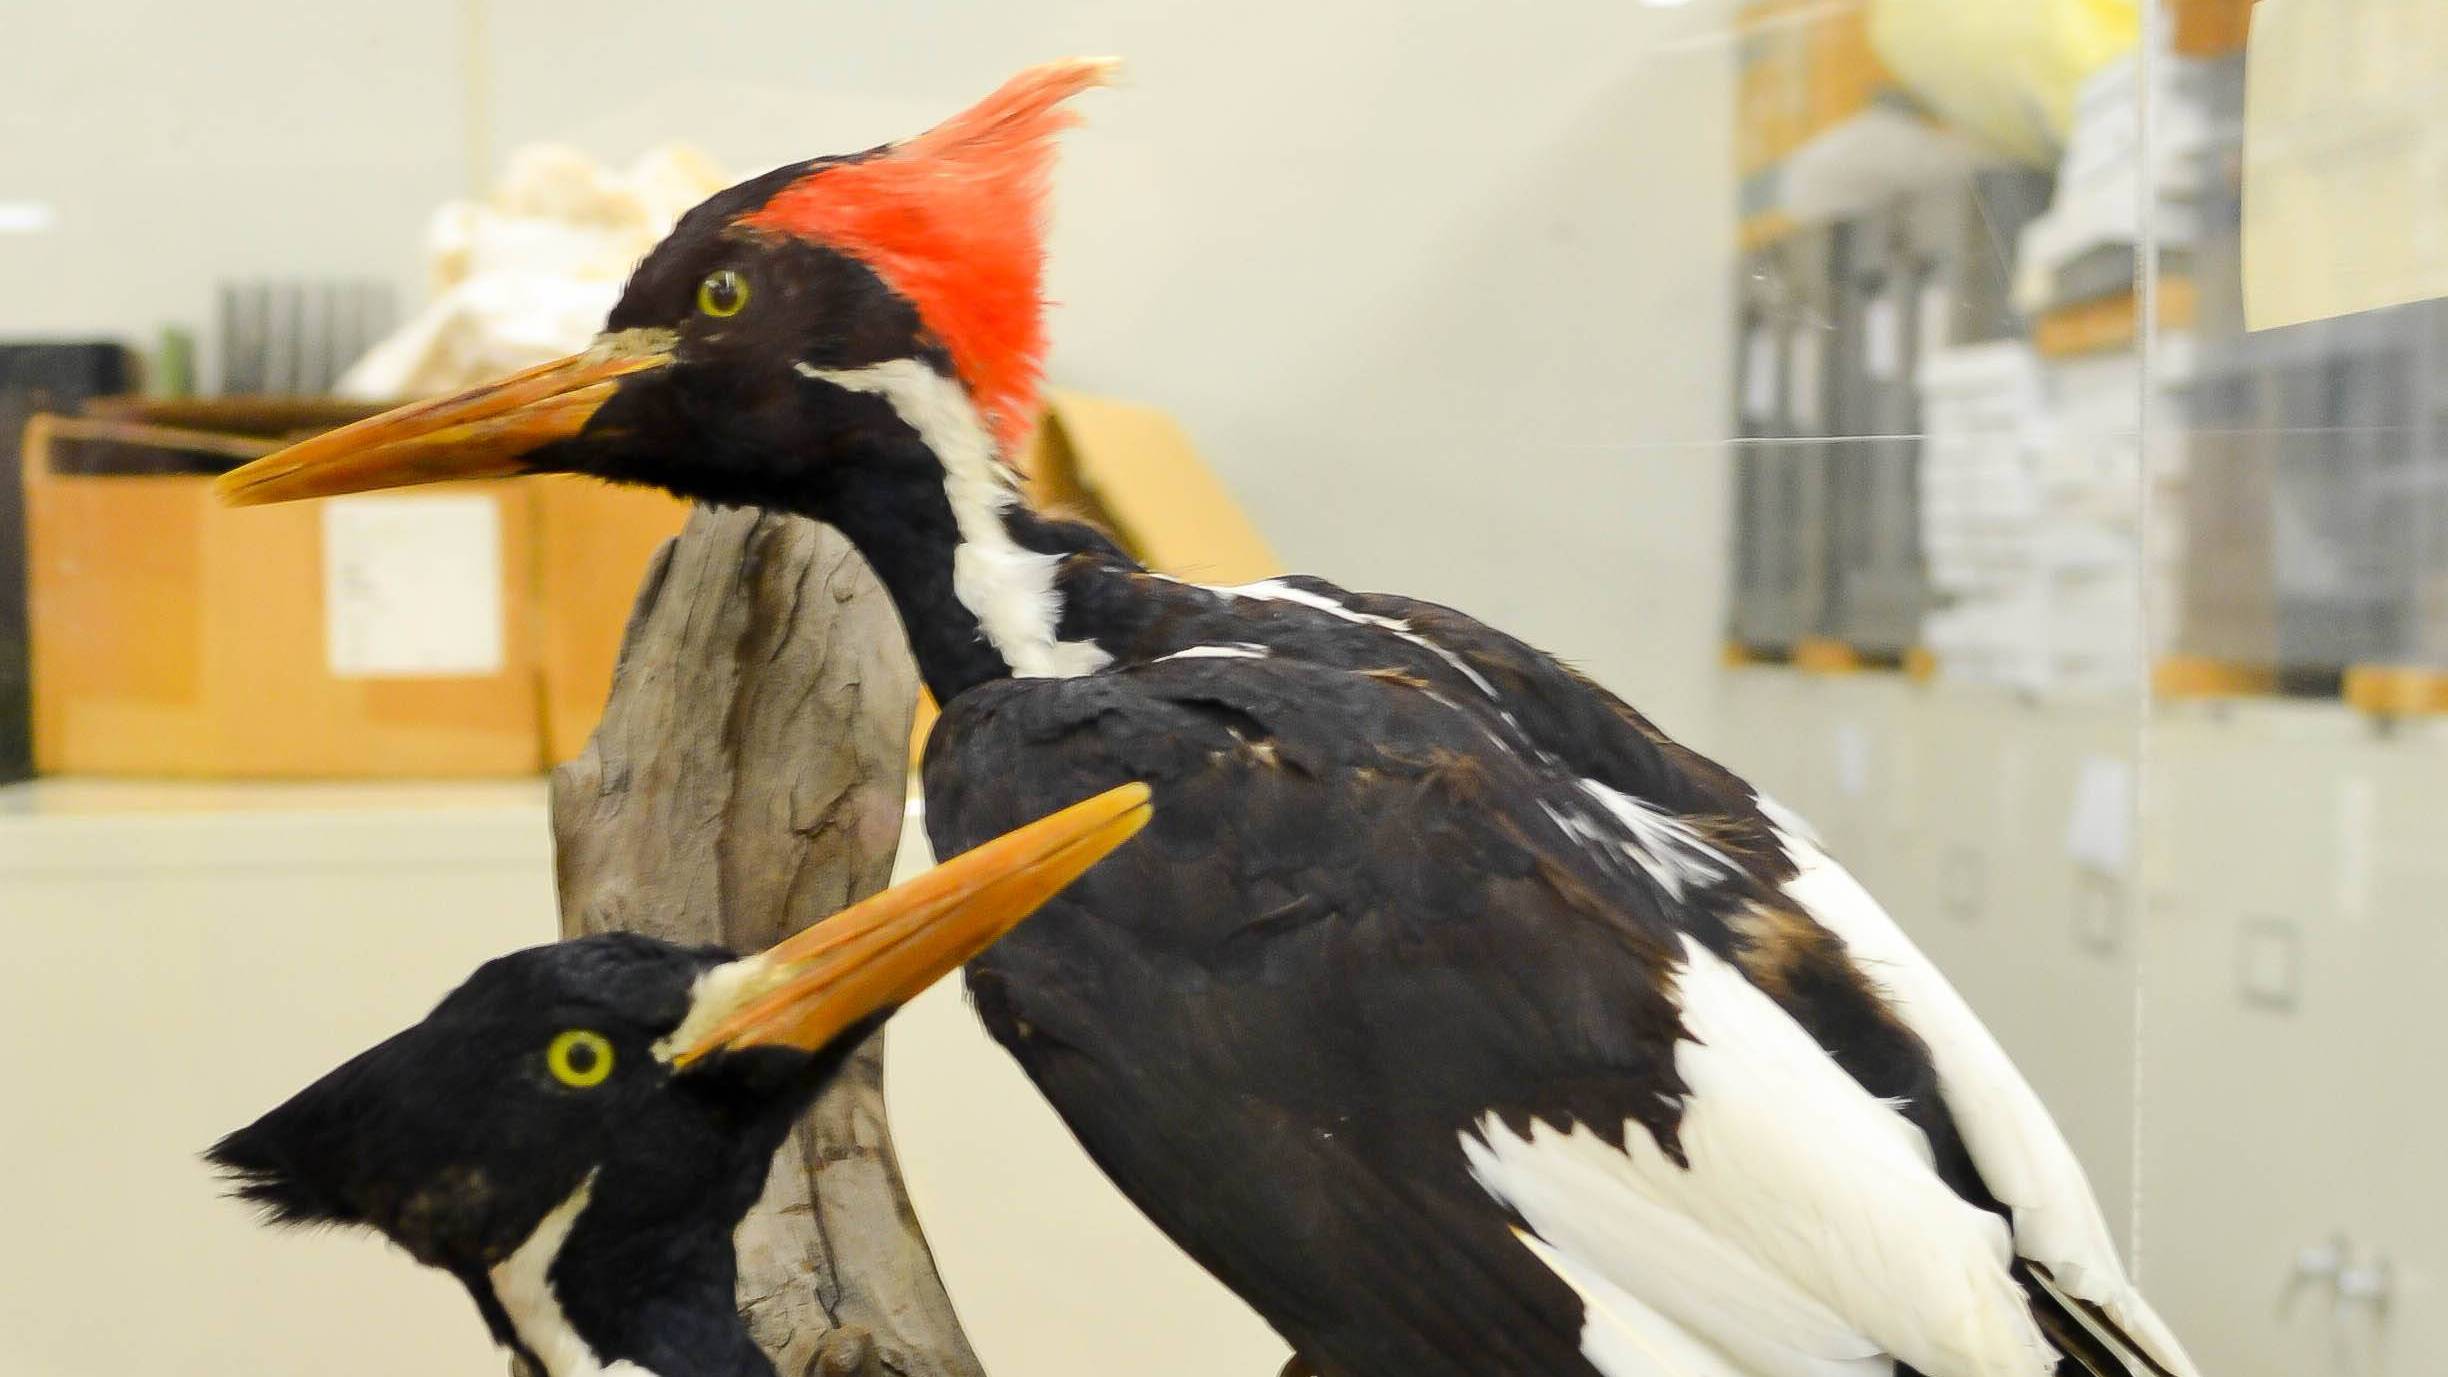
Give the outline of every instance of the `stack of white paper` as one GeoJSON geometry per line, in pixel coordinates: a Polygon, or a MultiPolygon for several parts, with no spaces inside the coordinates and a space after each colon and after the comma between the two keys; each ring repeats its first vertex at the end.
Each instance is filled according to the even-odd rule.
{"type": "Polygon", "coordinates": [[[2145,242],[2141,177],[2151,177],[2151,238],[2164,250],[2197,243],[2205,226],[2204,202],[2225,182],[2215,162],[2233,146],[2242,108],[2241,67],[2232,59],[2192,59],[2161,52],[2150,63],[2153,85],[2147,116],[2140,95],[2142,60],[2138,53],[2101,68],[2080,90],[2051,209],[2026,227],[2019,246],[2016,297],[2019,307],[2034,314],[2062,304],[2059,273],[2090,254],[2133,250],[2145,242]]]}
{"type": "Polygon", "coordinates": [[[427,256],[434,301],[361,359],[338,384],[341,394],[384,401],[452,390],[580,350],[595,336],[633,266],[696,203],[729,183],[730,177],[701,153],[680,144],[652,149],[625,170],[609,168],[569,148],[535,144],[515,151],[500,182],[483,202],[449,202],[437,211],[428,233],[427,256]]]}
{"type": "MultiPolygon", "coordinates": [[[[1921,469],[1923,542],[1938,609],[1926,619],[1923,638],[1947,678],[2051,695],[2112,695],[2132,692],[2152,639],[2165,633],[2161,609],[2173,609],[2182,549],[2173,537],[2179,489],[2154,466],[2146,485],[2142,443],[2143,371],[2131,353],[2045,361],[2021,341],[1944,350],[1927,360],[1919,373],[1925,436],[1921,469]]],[[[2172,398],[2154,400],[2153,426],[2181,426],[2172,398]]]]}

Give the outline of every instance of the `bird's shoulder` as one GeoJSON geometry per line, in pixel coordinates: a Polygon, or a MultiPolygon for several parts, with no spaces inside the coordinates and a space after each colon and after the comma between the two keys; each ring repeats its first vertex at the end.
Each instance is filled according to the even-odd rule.
{"type": "MultiPolygon", "coordinates": [[[[1750,786],[1735,774],[1674,739],[1630,705],[1558,657],[1452,607],[1400,595],[1355,591],[1315,576],[1289,575],[1237,586],[1209,586],[1140,573],[1102,591],[1109,601],[1137,611],[1113,646],[1118,668],[1138,668],[1197,658],[1286,660],[1319,672],[1369,680],[1373,689],[1408,690],[1450,714],[1476,719],[1500,742],[1536,755],[1554,774],[1592,780],[1682,815],[1704,816],[1763,845],[1771,828],[1750,786]]],[[[1083,615],[1098,620],[1092,601],[1083,615]]]]}
{"type": "MultiPolygon", "coordinates": [[[[1029,961],[1029,935],[1061,930],[1071,909],[1098,915],[1071,935],[1129,948],[1115,969],[1179,962],[1236,1005],[1235,1019],[1301,1021],[1324,1001],[1346,1009],[1348,1021],[1333,1046],[1283,1047],[1284,1065],[1243,1068],[1253,1080],[1331,1099],[1381,1080],[1369,1067],[1397,1050],[1436,1070],[1405,1082],[1427,1099],[1451,1091],[1475,1113],[1491,1086],[1523,1085],[1533,1110],[1623,1118],[1611,1087],[1618,1076],[1665,1077],[1675,1032],[1666,971],[1678,957],[1677,913],[1659,892],[1617,893],[1614,874],[1557,820],[1544,772],[1521,752],[1490,748],[1480,727],[1393,678],[1354,674],[1285,656],[1247,661],[1193,657],[1067,680],[1011,680],[956,697],[929,738],[925,767],[929,828],[941,854],[968,847],[1071,801],[1133,779],[1154,787],[1156,812],[1146,831],[994,955],[996,963],[1029,961]],[[1520,1004],[1494,997],[1506,986],[1538,993],[1520,1004]]],[[[1643,1097],[1638,1116],[1663,1128],[1671,1116],[1664,1101],[1643,1097]]],[[[1131,991],[1079,992],[1082,998],[1133,999],[1131,991]]]]}

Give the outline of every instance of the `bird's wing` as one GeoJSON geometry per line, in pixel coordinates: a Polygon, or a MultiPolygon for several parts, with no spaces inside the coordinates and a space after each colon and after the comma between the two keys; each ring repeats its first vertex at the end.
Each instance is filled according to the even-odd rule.
{"type": "Polygon", "coordinates": [[[1688,1088],[1678,1132],[1682,1163],[1650,1141],[1628,1135],[1619,1151],[1583,1126],[1566,1131],[1534,1124],[1526,1135],[1486,1121],[1469,1149],[1475,1175],[1554,1250],[1760,1374],[1863,1370],[1885,1353],[1928,1373],[2046,1374],[2055,1364],[2015,1279],[2004,1221],[1960,1199],[1934,1174],[1922,1134],[1842,1073],[1811,1038],[1734,968],[1693,941],[1676,989],[1686,1033],[1676,1060],[1688,1088]]]}
{"type": "Polygon", "coordinates": [[[1796,869],[1783,888],[1810,915],[1845,942],[1854,961],[1878,981],[1893,1012],[1929,1047],[1940,1091],[1986,1187],[2012,1214],[2015,1252],[2045,1269],[2050,1288],[2101,1310],[2115,1331],[2165,1373],[2193,1377],[2196,1370],[2174,1334],[2135,1288],[2118,1257],[2096,1196],[2064,1136],[2028,1082],[1961,995],[1863,887],[1820,849],[1805,825],[1770,805],[1779,836],[1796,869]]]}
{"type": "Polygon", "coordinates": [[[1355,594],[1304,580],[1309,596],[1343,605],[1350,613],[1397,625],[1458,672],[1450,691],[1481,690],[1567,767],[1639,804],[1686,816],[1712,812],[1742,844],[1720,848],[1738,861],[1763,854],[1769,863],[1750,867],[1803,913],[1843,942],[1852,965],[1873,983],[1889,1009],[1927,1047],[1941,1097],[1981,1182],[2012,1214],[2015,1253],[2045,1269],[2047,1286],[2085,1304],[2162,1373],[2192,1377],[2195,1369],[2173,1333],[2143,1298],[2124,1270],[2086,1175],[2040,1098],[1962,997],[1868,892],[1822,849],[1808,826],[1723,768],[1682,746],[1613,695],[1538,650],[1451,609],[1400,597],[1355,594]]]}
{"type": "Polygon", "coordinates": [[[2004,1222],[1948,1190],[1916,1125],[1857,1083],[1793,1018],[1685,927],[1692,909],[1651,869],[1606,866],[1575,827],[1591,800],[1532,751],[1508,749],[1417,677],[1275,659],[1188,658],[1075,680],[994,684],[957,699],[928,747],[929,820],[940,846],[962,847],[1068,799],[1134,777],[1158,790],[1150,830],[980,963],[971,980],[983,1011],[1115,1179],[1187,1247],[1299,1342],[1300,1254],[1380,1257],[1422,1272],[1444,1251],[1503,1283],[1465,1297],[1458,1286],[1372,1300],[1420,1335],[1565,1321],[1578,1351],[1605,1374],[1707,1372],[1692,1355],[1714,1355],[1728,1370],[1806,1377],[1886,1371],[1889,1354],[1937,1374],[2043,1374],[2050,1360],[2015,1280],[2004,1222]],[[1236,1182],[1229,1176],[1297,1159],[1288,1149],[1241,1158],[1258,1127],[1283,1125],[1320,1166],[1314,1182],[1236,1182]],[[1580,1299],[1560,1312],[1519,1272],[1546,1271],[1580,1299]],[[1415,1201],[1347,1218],[1346,1201],[1415,1201]]]}

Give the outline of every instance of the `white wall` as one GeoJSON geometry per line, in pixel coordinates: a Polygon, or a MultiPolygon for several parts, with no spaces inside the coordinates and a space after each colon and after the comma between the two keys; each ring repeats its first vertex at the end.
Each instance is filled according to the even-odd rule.
{"type": "Polygon", "coordinates": [[[56,218],[47,233],[0,233],[0,337],[115,337],[150,349],[164,323],[190,327],[209,353],[218,283],[266,276],[387,278],[407,306],[423,281],[416,252],[432,207],[470,185],[461,7],[441,0],[379,5],[302,5],[276,0],[229,0],[204,6],[165,0],[120,0],[115,3],[11,4],[0,22],[0,201],[47,204],[56,218]]]}
{"type": "Polygon", "coordinates": [[[370,1237],[326,1231],[271,1233],[228,1199],[199,1154],[344,1060],[417,1019],[482,960],[553,936],[549,841],[540,783],[432,788],[41,787],[0,794],[0,1037],[11,1049],[7,1109],[0,1112],[0,1367],[10,1377],[104,1377],[125,1373],[388,1377],[503,1371],[463,1289],[370,1237]]]}

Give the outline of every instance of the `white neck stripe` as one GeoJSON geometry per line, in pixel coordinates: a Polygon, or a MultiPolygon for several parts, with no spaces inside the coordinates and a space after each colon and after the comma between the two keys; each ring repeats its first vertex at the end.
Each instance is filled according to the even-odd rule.
{"type": "Polygon", "coordinates": [[[1092,642],[1058,640],[1061,599],[1053,584],[1058,557],[1021,548],[1013,539],[1002,517],[1019,499],[1011,477],[996,457],[993,438],[959,383],[916,359],[902,358],[854,369],[827,370],[800,361],[793,366],[801,375],[850,390],[883,396],[937,457],[945,471],[945,489],[961,540],[953,555],[953,593],[978,621],[988,640],[1016,676],[1069,677],[1094,672],[1111,658],[1092,642]]]}
{"type": "Polygon", "coordinates": [[[550,1377],[654,1377],[647,1370],[625,1360],[606,1366],[570,1324],[551,1285],[550,1273],[577,1220],[588,1205],[597,1173],[591,1172],[570,1196],[548,1213],[513,1254],[488,1272],[493,1291],[519,1338],[550,1377]]]}

